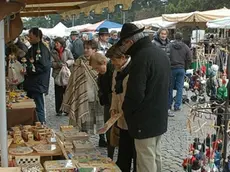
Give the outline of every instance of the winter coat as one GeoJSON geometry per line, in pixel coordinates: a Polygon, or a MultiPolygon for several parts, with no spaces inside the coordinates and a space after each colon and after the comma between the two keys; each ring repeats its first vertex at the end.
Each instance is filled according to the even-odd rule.
{"type": "Polygon", "coordinates": [[[74,59],[76,59],[82,55],[84,54],[84,48],[83,43],[81,39],[78,39],[74,40],[71,44],[70,49],[73,55],[74,59]]]}
{"type": "Polygon", "coordinates": [[[64,49],[64,51],[63,51],[61,59],[59,57],[59,53],[54,49],[51,54],[52,58],[52,66],[53,70],[52,77],[55,78],[59,73],[62,67],[63,66],[61,65],[66,63],[68,67],[71,67],[74,63],[74,59],[72,54],[70,50],[68,49],[64,49]]]}
{"type": "Polygon", "coordinates": [[[98,77],[98,86],[99,88],[98,95],[100,102],[100,103],[102,106],[107,105],[111,106],[112,89],[112,80],[113,76],[114,68],[110,61],[109,61],[107,65],[107,69],[106,73],[102,75],[103,74],[99,74],[98,77]]]}
{"type": "Polygon", "coordinates": [[[166,42],[164,44],[161,39],[160,39],[158,34],[156,35],[155,35],[153,40],[152,43],[156,45],[156,46],[160,48],[164,51],[169,55],[169,52],[168,45],[170,42],[168,38],[164,41],[166,42]]]}
{"type": "Polygon", "coordinates": [[[120,39],[116,39],[110,38],[108,42],[112,45],[116,44],[119,40],[120,39]]]}
{"type": "Polygon", "coordinates": [[[123,105],[123,109],[126,121],[128,125],[128,130],[131,136],[136,139],[144,139],[159,136],[163,134],[167,131],[168,115],[168,93],[170,73],[170,63],[167,54],[158,47],[152,44],[149,37],[145,37],[136,42],[126,53],[131,56],[132,64],[129,73],[129,79],[127,85],[126,96],[123,105]]]}
{"type": "Polygon", "coordinates": [[[33,46],[29,49],[26,57],[27,57],[27,75],[25,76],[24,87],[25,91],[29,92],[28,93],[28,94],[35,93],[47,93],[48,91],[50,78],[51,62],[51,56],[49,51],[47,47],[41,42],[38,43],[33,45],[31,45],[33,46]],[[33,64],[35,67],[35,71],[32,70],[32,65],[30,61],[31,58],[35,59],[33,64]],[[39,48],[41,57],[38,59],[36,59],[37,51],[39,48]]]}
{"type": "Polygon", "coordinates": [[[192,54],[189,48],[186,44],[181,41],[175,41],[169,44],[170,55],[169,56],[171,63],[171,68],[183,68],[188,69],[191,63],[192,54]]]}
{"type": "MultiPolygon", "coordinates": [[[[122,93],[118,94],[116,93],[115,89],[116,81],[117,71],[115,70],[113,74],[112,87],[112,92],[113,90],[112,97],[111,110],[115,110],[118,114],[119,113],[123,115],[118,119],[117,124],[118,127],[124,130],[128,130],[128,127],[124,117],[124,114],[122,108],[122,104],[123,104],[126,92],[128,79],[129,77],[129,75],[127,75],[124,79],[122,83],[123,91],[122,93]]],[[[126,62],[129,63],[130,63],[130,61],[126,62]]],[[[127,63],[126,65],[128,65],[127,63]]]]}

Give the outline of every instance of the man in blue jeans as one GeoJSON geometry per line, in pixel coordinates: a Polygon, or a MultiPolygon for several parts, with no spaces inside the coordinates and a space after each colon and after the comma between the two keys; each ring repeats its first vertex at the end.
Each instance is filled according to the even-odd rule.
{"type": "Polygon", "coordinates": [[[177,90],[175,103],[174,104],[174,111],[176,111],[180,110],[182,102],[183,90],[184,82],[185,70],[188,69],[191,63],[192,54],[188,46],[184,43],[182,41],[183,36],[182,33],[178,32],[175,35],[175,41],[169,44],[169,48],[170,54],[169,56],[171,64],[171,80],[169,92],[169,100],[168,107],[169,111],[168,112],[169,116],[174,116],[174,115],[171,111],[173,103],[173,89],[175,88],[177,90]]]}
{"type": "Polygon", "coordinates": [[[46,123],[45,118],[44,99],[43,94],[49,93],[48,92],[50,76],[51,62],[51,58],[50,53],[47,47],[43,44],[42,39],[42,33],[40,29],[36,28],[32,28],[29,32],[29,36],[31,45],[32,45],[27,54],[27,72],[25,76],[24,87],[25,91],[27,91],[28,97],[33,98],[36,105],[36,112],[38,120],[42,123],[46,123]]]}

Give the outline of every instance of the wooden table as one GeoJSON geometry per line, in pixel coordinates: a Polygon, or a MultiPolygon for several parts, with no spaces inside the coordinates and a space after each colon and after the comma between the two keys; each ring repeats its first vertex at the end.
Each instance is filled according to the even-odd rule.
{"type": "Polygon", "coordinates": [[[36,106],[33,100],[31,99],[26,99],[21,102],[17,103],[13,103],[12,105],[12,109],[7,109],[7,127],[8,129],[17,125],[21,125],[19,124],[26,125],[33,125],[37,120],[36,112],[35,110],[36,106]]]}
{"type": "MultiPolygon", "coordinates": [[[[46,161],[54,160],[58,159],[62,159],[63,154],[61,149],[58,145],[57,143],[56,145],[58,149],[58,150],[52,153],[39,153],[34,150],[32,153],[23,155],[17,155],[11,154],[9,153],[10,156],[15,157],[21,158],[22,156],[22,159],[34,157],[40,157],[40,163],[42,164],[46,161]]],[[[12,144],[11,144],[9,148],[10,150],[10,148],[14,148],[20,145],[12,144]]]]}

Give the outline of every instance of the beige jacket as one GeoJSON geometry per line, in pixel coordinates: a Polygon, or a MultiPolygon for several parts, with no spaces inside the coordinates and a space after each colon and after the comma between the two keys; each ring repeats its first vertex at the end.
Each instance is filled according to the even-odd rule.
{"type": "Polygon", "coordinates": [[[61,63],[65,63],[67,64],[69,68],[74,64],[74,59],[72,54],[70,50],[66,48],[65,49],[62,55],[61,60],[59,60],[59,55],[57,51],[55,50],[54,49],[51,53],[52,59],[52,66],[53,70],[52,77],[55,78],[59,73],[62,67],[61,63]]]}
{"type": "Polygon", "coordinates": [[[117,123],[118,127],[124,130],[128,130],[128,127],[126,122],[124,116],[122,108],[122,105],[124,101],[125,93],[126,95],[127,84],[129,76],[128,74],[123,81],[123,93],[119,94],[116,94],[115,89],[116,82],[115,78],[117,74],[117,71],[114,71],[113,75],[112,86],[112,92],[113,90],[112,97],[112,102],[111,106],[110,111],[113,110],[114,110],[118,113],[122,114],[122,116],[118,119],[117,123]]]}

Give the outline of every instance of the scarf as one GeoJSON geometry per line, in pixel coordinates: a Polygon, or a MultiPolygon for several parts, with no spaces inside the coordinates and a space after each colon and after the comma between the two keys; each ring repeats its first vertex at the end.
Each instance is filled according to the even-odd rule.
{"type": "Polygon", "coordinates": [[[64,47],[59,48],[61,49],[56,49],[59,55],[59,59],[61,60],[62,55],[64,51],[64,47]]]}
{"type": "Polygon", "coordinates": [[[115,77],[116,83],[114,89],[115,87],[115,90],[116,94],[120,94],[123,93],[123,81],[129,73],[130,67],[131,67],[131,63],[130,61],[131,59],[129,58],[125,65],[123,66],[125,66],[121,71],[117,72],[117,76],[115,77]]]}

